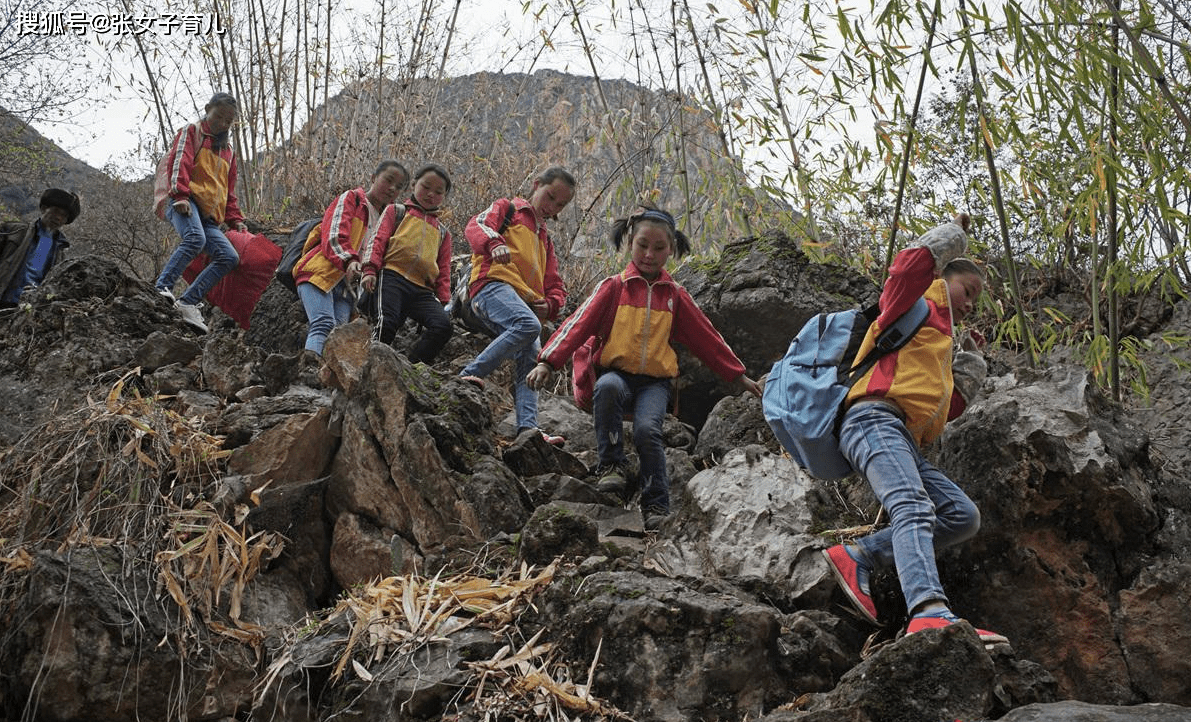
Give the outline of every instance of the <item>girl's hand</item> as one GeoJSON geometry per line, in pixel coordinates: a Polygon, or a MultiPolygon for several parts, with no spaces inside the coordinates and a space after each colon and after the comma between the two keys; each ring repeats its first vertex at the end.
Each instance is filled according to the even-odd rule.
{"type": "Polygon", "coordinates": [[[526,383],[529,388],[536,391],[544,387],[551,377],[553,370],[549,364],[543,362],[537,364],[528,374],[526,378],[526,383]]]}
{"type": "Polygon", "coordinates": [[[357,261],[350,261],[346,268],[346,277],[349,285],[355,281],[361,270],[361,264],[357,261]]]}
{"type": "Polygon", "coordinates": [[[745,375],[742,374],[739,380],[744,389],[758,398],[762,397],[763,387],[755,381],[745,375]]]}
{"type": "Polygon", "coordinates": [[[534,301],[529,305],[534,314],[541,320],[547,320],[549,312],[549,305],[545,299],[539,299],[534,301]]]}
{"type": "Polygon", "coordinates": [[[241,221],[237,221],[234,226],[233,226],[235,230],[243,232],[248,232],[248,228],[245,222],[241,221]]]}
{"type": "Polygon", "coordinates": [[[364,275],[361,281],[361,285],[364,290],[369,293],[373,293],[376,285],[376,275],[364,275]]]}
{"type": "Polygon", "coordinates": [[[502,244],[494,248],[491,253],[492,262],[499,264],[508,264],[511,260],[511,255],[507,246],[502,244]]]}
{"type": "Polygon", "coordinates": [[[191,209],[189,200],[181,199],[179,200],[175,200],[172,205],[173,205],[174,212],[184,216],[189,216],[191,212],[191,209]]]}
{"type": "Polygon", "coordinates": [[[959,343],[961,350],[972,352],[978,352],[985,346],[986,342],[985,338],[976,329],[965,329],[960,335],[959,343]]]}

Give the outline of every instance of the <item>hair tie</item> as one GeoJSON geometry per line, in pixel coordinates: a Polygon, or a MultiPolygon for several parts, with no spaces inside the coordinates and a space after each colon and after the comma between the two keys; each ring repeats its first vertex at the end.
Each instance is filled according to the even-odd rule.
{"type": "Polygon", "coordinates": [[[663,223],[669,227],[672,232],[676,230],[676,225],[672,216],[667,212],[660,210],[648,209],[632,218],[634,223],[639,220],[649,220],[663,223]]]}

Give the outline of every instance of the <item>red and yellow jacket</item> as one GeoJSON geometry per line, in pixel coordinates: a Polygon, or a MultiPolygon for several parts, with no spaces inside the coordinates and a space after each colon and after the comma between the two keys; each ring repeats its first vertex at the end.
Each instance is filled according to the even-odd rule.
{"type": "Polygon", "coordinates": [[[472,269],[469,281],[469,294],[473,298],[488,281],[501,281],[509,284],[527,304],[544,298],[548,306],[548,318],[555,318],[566,302],[566,290],[558,271],[554,248],[545,226],[526,199],[498,199],[485,210],[470,220],[465,229],[465,236],[472,249],[472,269]],[[493,263],[491,255],[493,249],[502,245],[507,246],[512,261],[506,265],[493,263]],[[509,203],[514,203],[515,210],[504,233],[497,232],[504,220],[509,203]]]}
{"type": "Polygon", "coordinates": [[[428,211],[422,208],[411,198],[404,202],[405,213],[400,219],[396,204],[388,206],[382,215],[378,229],[366,242],[360,255],[363,263],[363,274],[375,276],[382,267],[393,270],[414,284],[431,290],[444,305],[450,300],[450,270],[452,239],[448,230],[441,226],[436,211],[428,211]]]}
{"type": "Polygon", "coordinates": [[[217,151],[212,149],[214,138],[204,120],[188,125],[178,131],[171,147],[168,165],[169,198],[173,201],[190,199],[196,203],[203,214],[212,218],[218,223],[233,225],[244,220],[235,193],[237,171],[235,154],[230,146],[217,151]]]}
{"type": "Polygon", "coordinates": [[[895,259],[879,301],[880,314],[869,329],[858,353],[858,359],[871,349],[880,330],[903,314],[921,296],[926,298],[929,311],[924,325],[904,347],[880,359],[875,366],[852,387],[847,398],[848,405],[863,397],[881,397],[894,402],[904,412],[906,426],[920,446],[932,442],[941,435],[947,421],[960,415],[968,403],[957,388],[953,372],[953,325],[947,283],[934,275],[950,259],[937,259],[926,245],[903,250],[895,259]]]}
{"type": "Polygon", "coordinates": [[[350,262],[359,260],[359,251],[369,226],[371,206],[363,187],[343,192],[327,209],[321,222],[312,229],[303,247],[302,254],[294,265],[293,272],[295,283],[310,282],[326,293],[330,291],[343,277],[350,262]]]}
{"type": "Polygon", "coordinates": [[[596,363],[598,367],[663,378],[672,378],[678,375],[677,355],[671,343],[678,341],[725,381],[734,381],[746,372],[744,366],[684,288],[673,280],[664,269],[652,283],[641,276],[632,261],[620,274],[604,279],[576,311],[569,316],[550,338],[537,359],[558,370],[589,337],[601,335],[610,308],[615,308],[612,326],[596,363]]]}

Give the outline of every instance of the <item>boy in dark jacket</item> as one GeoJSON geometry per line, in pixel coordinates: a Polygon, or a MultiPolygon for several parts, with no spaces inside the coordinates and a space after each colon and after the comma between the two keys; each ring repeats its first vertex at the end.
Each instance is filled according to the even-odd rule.
{"type": "Polygon", "coordinates": [[[4,289],[0,301],[0,308],[11,308],[16,306],[24,289],[39,285],[56,263],[60,261],[69,245],[59,228],[74,221],[82,210],[77,194],[53,187],[43,193],[39,203],[41,216],[32,223],[7,223],[0,225],[0,288],[4,289]]]}

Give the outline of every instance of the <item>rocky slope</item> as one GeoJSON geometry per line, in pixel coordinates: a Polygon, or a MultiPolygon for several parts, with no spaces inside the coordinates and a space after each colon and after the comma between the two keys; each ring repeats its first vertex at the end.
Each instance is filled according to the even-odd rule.
{"type": "MultiPolygon", "coordinates": [[[[806,478],[779,452],[754,398],[731,395],[692,362],[666,433],[676,512],[657,535],[643,533],[638,509],[597,492],[586,476],[595,459],[590,419],[560,395],[543,394],[542,424],[569,439],[563,450],[530,435],[510,439],[509,394],[495,381],[481,391],[454,377],[483,341],[459,331],[435,367],[411,366],[400,351],[371,342],[364,322],[340,328],[328,341],[324,368],[301,358],[301,312],[284,292],[269,291],[248,333],[216,312],[211,335],[197,338],[152,289],[98,257],[63,264],[24,308],[0,314],[0,384],[6,403],[0,434],[8,448],[1,458],[0,702],[9,720],[597,719],[676,720],[1187,720],[1191,714],[1191,485],[1174,468],[1189,444],[1152,409],[1128,409],[1107,402],[1079,369],[1061,364],[1030,372],[998,358],[984,394],[929,453],[967,489],[984,514],[980,535],[939,558],[945,584],[959,613],[1011,640],[986,649],[967,625],[898,639],[905,612],[892,574],[874,579],[882,627],[873,629],[851,613],[816,551],[877,521],[876,504],[859,480],[825,483],[806,478]]],[[[873,300],[876,289],[842,269],[813,265],[787,238],[763,237],[731,245],[716,268],[683,268],[678,275],[756,376],[764,373],[806,317],[819,310],[873,300]]],[[[1180,376],[1164,374],[1154,398],[1181,399],[1180,376]]]]}

